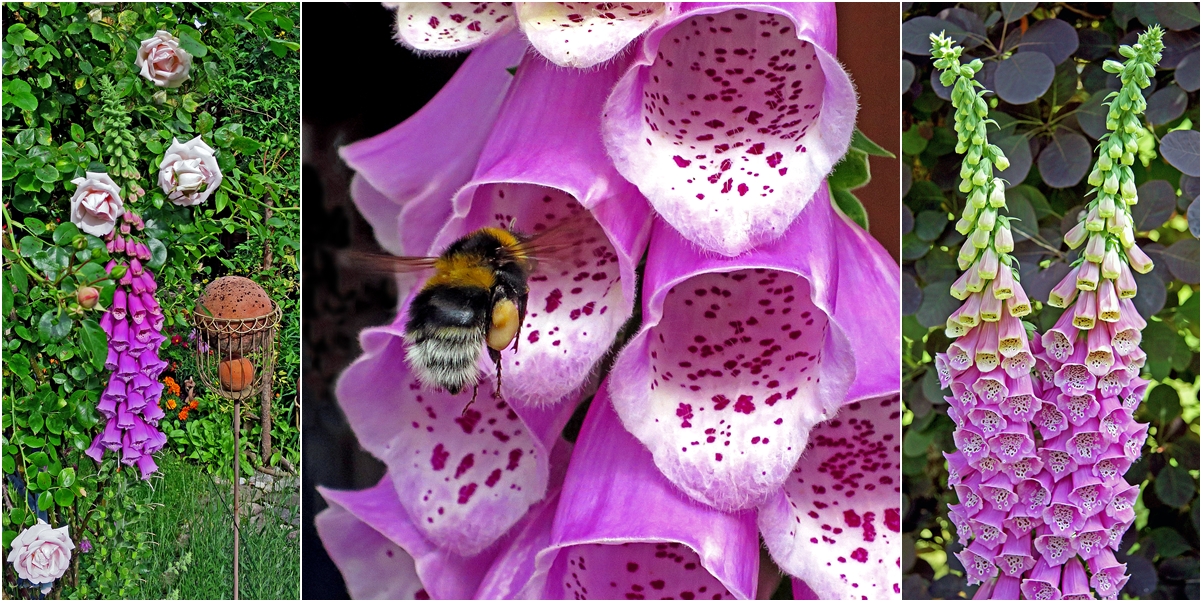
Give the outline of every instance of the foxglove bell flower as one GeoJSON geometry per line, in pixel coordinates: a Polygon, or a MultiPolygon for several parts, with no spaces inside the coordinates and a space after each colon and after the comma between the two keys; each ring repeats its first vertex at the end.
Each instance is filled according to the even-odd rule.
{"type": "Polygon", "coordinates": [[[692,4],[654,26],[636,46],[635,59],[615,87],[606,105],[603,126],[604,141],[618,171],[637,186],[662,218],[688,240],[709,251],[732,257],[783,235],[849,147],[857,108],[855,90],[836,58],[834,3],[801,3],[743,6],[734,3],[692,4]]]}
{"type": "Polygon", "coordinates": [[[1045,520],[1054,535],[1071,537],[1072,549],[1064,553],[1085,560],[1091,575],[1086,582],[1085,567],[1075,557],[1066,564],[1063,595],[1089,595],[1091,586],[1099,597],[1114,598],[1127,580],[1125,565],[1116,561],[1112,551],[1135,519],[1133,507],[1138,490],[1121,479],[1144,445],[1148,426],[1134,422],[1133,416],[1149,383],[1138,376],[1142,362],[1139,353],[1140,332],[1145,324],[1130,299],[1136,292],[1126,258],[1135,248],[1129,209],[1138,201],[1131,168],[1135,156],[1128,149],[1136,138],[1120,125],[1137,121],[1145,105],[1140,89],[1148,86],[1163,47],[1160,28],[1154,27],[1141,35],[1136,46],[1120,48],[1127,63],[1106,62],[1105,70],[1119,74],[1122,86],[1110,103],[1107,123],[1110,131],[1099,140],[1101,154],[1090,177],[1096,197],[1088,203],[1082,221],[1073,229],[1089,236],[1066,236],[1066,242],[1074,248],[1088,241],[1076,268],[1054,289],[1048,304],[1065,309],[1055,327],[1044,334],[1037,364],[1043,366],[1042,402],[1066,416],[1068,423],[1059,435],[1044,438],[1040,455],[1048,459],[1054,478],[1052,503],[1045,511],[1045,520]],[[1115,229],[1090,229],[1090,216],[1096,213],[1123,226],[1115,229]]]}
{"type": "MultiPolygon", "coordinates": [[[[964,549],[957,554],[971,583],[982,583],[976,597],[1017,599],[1025,577],[1048,559],[1040,536],[1050,523],[1059,527],[1049,538],[1082,524],[1084,518],[1052,503],[1062,501],[1070,492],[1052,486],[1049,464],[1063,465],[1036,453],[1037,441],[1032,421],[1046,426],[1043,432],[1064,430],[1063,419],[1040,421],[1043,405],[1030,372],[1037,364],[1026,324],[1020,319],[1032,311],[1017,275],[1009,218],[999,215],[1005,208],[1005,183],[994,176],[994,168],[1003,169],[1009,164],[1001,149],[987,142],[987,108],[974,76],[982,67],[981,60],[960,64],[961,49],[942,35],[932,35],[932,52],[942,85],[952,87],[957,151],[966,155],[961,172],[960,191],[969,196],[956,230],[966,237],[957,261],[965,273],[950,292],[965,303],[948,318],[947,336],[957,340],[935,360],[941,385],[951,390],[948,414],[957,423],[953,435],[957,449],[948,455],[949,480],[961,502],[948,509],[964,549]]],[[[1066,452],[1064,463],[1073,460],[1066,452]]]]}
{"type": "MultiPolygon", "coordinates": [[[[107,420],[104,430],[97,434],[85,453],[99,463],[106,450],[116,452],[123,463],[138,466],[144,480],[158,469],[151,456],[166,444],[168,438],[155,427],[164,414],[158,404],[163,387],[156,380],[167,365],[158,355],[158,349],[166,338],[161,332],[162,320],[153,320],[154,312],[162,313],[150,290],[155,287],[152,273],[138,259],[144,246],[130,237],[123,246],[125,257],[108,262],[106,272],[112,274],[118,266],[125,268],[123,276],[119,279],[112,306],[99,322],[109,338],[109,350],[105,368],[113,372],[96,408],[107,420]],[[139,293],[133,290],[135,285],[143,291],[139,293]]],[[[134,213],[124,213],[124,221],[131,231],[141,231],[144,225],[134,213]]],[[[120,235],[115,232],[109,232],[109,243],[120,235]]]]}
{"type": "Polygon", "coordinates": [[[198,136],[182,144],[174,137],[159,167],[159,184],[172,203],[182,206],[194,206],[203,203],[221,183],[222,175],[213,150],[198,136]]]}
{"type": "MultiPolygon", "coordinates": [[[[876,242],[833,209],[821,173],[776,233],[749,241],[738,257],[714,257],[653,213],[638,187],[620,175],[607,133],[615,89],[646,76],[638,53],[605,57],[588,70],[562,70],[538,54],[522,55],[524,43],[506,17],[513,10],[532,44],[560,10],[573,23],[581,5],[475,5],[470,15],[455,4],[398,8],[400,37],[423,31],[440,51],[481,44],[443,91],[412,119],[381,135],[340,151],[357,173],[351,191],[384,246],[395,252],[431,256],[480,227],[502,227],[535,234],[569,223],[573,242],[540,262],[529,281],[529,304],[517,351],[502,352],[500,398],[464,406],[466,398],[424,388],[405,358],[404,326],[415,283],[400,279],[402,307],[395,323],[361,333],[364,355],[342,374],[336,394],[363,447],[386,463],[389,473],[375,488],[360,492],[321,491],[331,506],[318,517],[319,533],[354,594],[500,598],[584,596],[755,597],[760,558],[758,532],[781,567],[801,579],[798,590],[826,597],[898,597],[899,483],[894,479],[900,450],[892,430],[899,416],[896,264],[876,242]],[[617,359],[594,396],[569,465],[559,433],[640,297],[636,267],[645,256],[641,328],[617,359]],[[500,75],[517,62],[513,77],[500,75]]],[[[815,52],[834,52],[833,8],[763,8],[764,14],[724,6],[697,9],[696,19],[764,20],[736,37],[803,20],[805,32],[769,42],[778,57],[763,63],[781,73],[826,69],[815,52]],[[810,68],[790,57],[817,43],[826,50],[807,50],[810,68]]],[[[639,4],[619,7],[646,22],[612,24],[626,39],[614,45],[590,35],[584,52],[572,30],[559,58],[615,52],[659,17],[639,4]]],[[[844,125],[834,105],[801,120],[851,132],[855,95],[840,69],[852,107],[844,125]]],[[[779,141],[802,137],[784,106],[765,119],[779,141]]],[[[483,360],[480,391],[494,390],[493,366],[483,360]]],[[[826,76],[817,75],[817,90],[791,92],[821,96],[826,76]]],[[[732,225],[732,241],[747,234],[732,225]]]]}
{"type": "Polygon", "coordinates": [[[611,60],[633,40],[641,35],[657,21],[676,11],[679,3],[576,3],[534,2],[424,3],[385,3],[396,11],[396,40],[420,53],[451,53],[470,49],[507,34],[519,26],[531,46],[557,66],[583,68],[592,67],[611,60]]]}

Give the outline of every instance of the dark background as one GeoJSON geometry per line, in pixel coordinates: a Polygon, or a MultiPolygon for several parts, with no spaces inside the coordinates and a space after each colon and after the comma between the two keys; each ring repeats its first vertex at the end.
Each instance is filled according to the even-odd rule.
{"type": "MultiPolygon", "coordinates": [[[[345,598],[347,594],[340,573],[328,557],[313,525],[313,516],[326,507],[314,486],[358,490],[375,484],[384,472],[383,465],[360,448],[332,394],[338,374],[360,354],[357,335],[362,328],[391,322],[395,314],[396,290],[390,278],[371,274],[339,272],[334,255],[341,249],[382,252],[376,243],[370,226],[357,212],[348,193],[352,174],[336,155],[337,147],[387,130],[420,109],[453,74],[466,55],[419,58],[392,40],[392,12],[375,3],[314,3],[301,5],[305,21],[320,24],[321,34],[307,37],[302,57],[303,197],[302,238],[303,507],[302,598],[345,598]]],[[[893,3],[839,4],[839,59],[850,72],[860,95],[859,127],[871,139],[894,153],[900,153],[900,76],[898,72],[900,5],[893,3]]],[[[855,192],[869,211],[871,232],[896,259],[899,255],[900,163],[895,159],[872,157],[873,181],[855,192]]]]}

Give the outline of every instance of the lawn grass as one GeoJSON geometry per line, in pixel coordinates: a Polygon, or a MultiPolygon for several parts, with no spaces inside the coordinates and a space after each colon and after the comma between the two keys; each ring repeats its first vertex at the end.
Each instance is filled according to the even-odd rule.
{"type": "MultiPolygon", "coordinates": [[[[148,522],[137,528],[150,532],[155,545],[147,564],[140,590],[130,597],[146,599],[231,599],[233,592],[232,558],[233,551],[232,490],[217,483],[198,466],[188,463],[172,453],[164,453],[157,459],[163,477],[152,479],[150,487],[140,488],[133,503],[153,505],[154,510],[146,515],[148,522]]],[[[243,519],[240,543],[240,596],[245,599],[299,599],[299,542],[287,536],[292,529],[272,520],[260,528],[243,519]]],[[[281,505],[288,495],[276,492],[281,505]]]]}

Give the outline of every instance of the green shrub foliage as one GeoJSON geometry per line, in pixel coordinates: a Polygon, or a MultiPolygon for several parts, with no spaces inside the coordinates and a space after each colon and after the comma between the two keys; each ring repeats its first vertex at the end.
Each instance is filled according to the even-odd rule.
{"type": "MultiPolygon", "coordinates": [[[[99,326],[100,309],[85,309],[76,300],[76,289],[89,285],[100,289],[100,307],[110,304],[115,284],[103,270],[109,258],[103,240],[80,232],[69,220],[72,180],[89,172],[106,172],[121,186],[125,207],[143,217],[168,338],[159,354],[171,364],[165,374],[181,386],[194,374],[188,315],[206,283],[225,274],[246,275],[262,285],[283,310],[273,385],[273,454],[259,457],[259,398],[244,403],[243,442],[248,464],[279,466],[299,463],[297,388],[299,377],[299,4],[11,3],[3,5],[3,308],[3,472],[5,476],[4,555],[14,537],[41,517],[55,527],[68,525],[76,546],[71,567],[51,596],[89,598],[134,596],[147,578],[147,560],[160,543],[144,528],[151,508],[126,503],[136,488],[153,487],[108,454],[100,466],[82,454],[104,423],[95,408],[105,383],[106,336],[99,326]],[[157,182],[160,161],[174,137],[184,142],[200,135],[214,150],[224,179],[208,201],[193,208],[170,203],[157,182]],[[139,74],[135,61],[140,43],[160,29],[173,33],[193,59],[189,80],[177,88],[160,88],[139,74]],[[85,554],[79,547],[85,538],[93,549],[85,554]]],[[[192,414],[180,416],[187,390],[162,397],[168,416],[158,425],[170,438],[162,453],[177,453],[213,472],[231,473],[232,431],[229,403],[206,391],[197,380],[192,414]]],[[[18,588],[15,571],[5,562],[4,596],[29,598],[36,590],[18,588]]]]}

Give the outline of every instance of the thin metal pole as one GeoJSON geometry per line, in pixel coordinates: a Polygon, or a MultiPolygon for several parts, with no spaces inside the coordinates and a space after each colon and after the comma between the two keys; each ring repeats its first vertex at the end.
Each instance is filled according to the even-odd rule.
{"type": "Polygon", "coordinates": [[[239,453],[240,401],[236,399],[234,409],[234,455],[234,465],[233,478],[234,492],[233,496],[234,502],[234,528],[233,551],[233,600],[239,600],[239,530],[240,519],[239,506],[240,472],[239,453]]]}

